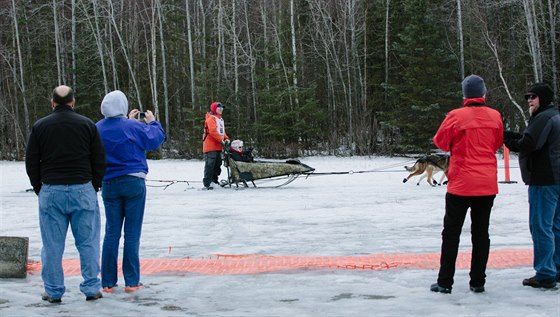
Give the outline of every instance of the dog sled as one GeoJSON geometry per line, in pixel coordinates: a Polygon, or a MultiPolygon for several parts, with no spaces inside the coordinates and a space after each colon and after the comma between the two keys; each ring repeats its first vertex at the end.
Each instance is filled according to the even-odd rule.
{"type": "Polygon", "coordinates": [[[235,185],[237,187],[241,186],[246,187],[250,187],[249,183],[254,187],[280,187],[289,184],[302,175],[309,175],[315,171],[315,169],[295,159],[291,159],[283,162],[263,161],[246,162],[233,160],[227,151],[224,151],[224,164],[227,169],[228,180],[221,180],[220,185],[223,187],[235,185]]]}

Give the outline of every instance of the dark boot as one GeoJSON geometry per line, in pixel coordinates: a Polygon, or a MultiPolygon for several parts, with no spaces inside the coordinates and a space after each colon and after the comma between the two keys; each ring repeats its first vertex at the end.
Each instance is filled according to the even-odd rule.
{"type": "Polygon", "coordinates": [[[552,280],[540,280],[535,276],[533,276],[533,277],[525,279],[522,282],[524,286],[530,286],[534,288],[544,288],[548,289],[553,288],[556,286],[556,281],[552,280]]]}
{"type": "Polygon", "coordinates": [[[50,303],[61,303],[61,298],[54,298],[50,297],[46,292],[44,294],[43,292],[41,296],[42,300],[47,301],[50,303]]]}
{"type": "Polygon", "coordinates": [[[102,293],[100,292],[95,293],[97,294],[91,295],[87,295],[86,297],[86,301],[91,301],[99,299],[103,297],[102,293]]]}
{"type": "Polygon", "coordinates": [[[435,283],[431,285],[430,290],[433,292],[437,292],[446,294],[450,294],[452,290],[452,289],[450,286],[449,288],[440,286],[438,283],[435,283]]]}

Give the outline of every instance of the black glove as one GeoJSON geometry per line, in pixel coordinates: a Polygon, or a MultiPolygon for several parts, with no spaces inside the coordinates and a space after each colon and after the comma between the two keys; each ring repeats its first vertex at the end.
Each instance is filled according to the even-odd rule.
{"type": "Polygon", "coordinates": [[[228,139],[223,140],[221,142],[222,146],[225,150],[229,150],[230,148],[230,140],[228,139]]]}
{"type": "Polygon", "coordinates": [[[522,135],[518,133],[510,131],[504,131],[504,140],[514,140],[521,139],[522,137],[522,135]]]}

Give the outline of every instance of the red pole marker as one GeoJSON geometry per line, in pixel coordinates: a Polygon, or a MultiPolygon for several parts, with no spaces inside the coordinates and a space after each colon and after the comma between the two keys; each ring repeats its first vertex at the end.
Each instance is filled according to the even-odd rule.
{"type": "Polygon", "coordinates": [[[508,184],[517,183],[517,181],[511,181],[510,178],[510,173],[509,154],[509,149],[504,145],[503,149],[504,157],[504,161],[505,177],[505,181],[501,181],[498,183],[503,183],[508,184]]]}

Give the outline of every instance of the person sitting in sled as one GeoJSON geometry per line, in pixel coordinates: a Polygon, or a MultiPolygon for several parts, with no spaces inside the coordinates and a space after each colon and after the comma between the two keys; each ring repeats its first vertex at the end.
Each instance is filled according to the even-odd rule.
{"type": "Polygon", "coordinates": [[[230,145],[229,153],[231,157],[234,161],[253,162],[254,160],[252,154],[253,149],[251,148],[246,149],[248,150],[244,150],[244,145],[243,141],[239,140],[235,140],[231,142],[231,147],[230,145]]]}

